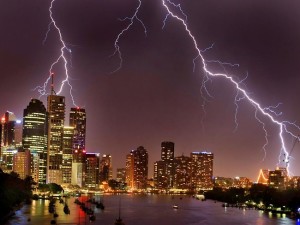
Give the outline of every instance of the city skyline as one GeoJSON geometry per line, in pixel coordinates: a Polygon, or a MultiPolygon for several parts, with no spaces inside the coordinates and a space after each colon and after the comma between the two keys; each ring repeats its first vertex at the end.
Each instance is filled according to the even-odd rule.
{"type": "MultiPolygon", "coordinates": [[[[202,108],[203,101],[200,91],[203,74],[199,65],[193,73],[193,60],[196,54],[190,41],[179,24],[169,18],[163,30],[161,29],[166,12],[161,8],[160,1],[142,2],[140,16],[148,30],[146,38],[140,24],[136,23],[119,42],[124,58],[123,67],[118,71],[111,74],[118,66],[118,58],[110,57],[114,51],[114,40],[127,23],[117,20],[131,15],[139,2],[121,3],[114,1],[109,3],[97,2],[84,3],[76,0],[71,4],[66,1],[56,1],[53,8],[54,14],[67,42],[72,50],[72,66],[70,70],[73,93],[77,104],[87,110],[87,135],[86,148],[88,152],[98,152],[102,154],[112,154],[113,168],[125,167],[125,157],[127,153],[141,145],[145,147],[149,154],[149,176],[153,173],[151,164],[160,159],[161,141],[171,141],[175,143],[175,157],[195,151],[209,151],[214,153],[214,175],[231,177],[240,176],[249,177],[254,180],[258,176],[259,168],[275,170],[280,149],[277,128],[271,125],[268,120],[263,119],[269,132],[269,142],[266,158],[262,148],[265,143],[264,133],[261,124],[255,121],[254,110],[246,101],[240,101],[240,111],[237,116],[239,125],[236,131],[234,98],[236,94],[233,88],[222,80],[214,79],[208,85],[211,96],[204,112],[202,108]]],[[[204,2],[193,2],[173,1],[180,4],[188,17],[188,23],[202,49],[213,46],[206,54],[207,59],[240,64],[232,68],[225,66],[227,70],[241,80],[248,76],[244,83],[251,96],[265,107],[282,103],[277,111],[284,114],[277,117],[281,120],[299,121],[300,110],[297,99],[300,66],[297,59],[299,59],[300,16],[297,10],[300,3],[289,1],[283,5],[277,0],[271,5],[266,1],[248,1],[241,3],[232,0],[225,3],[216,1],[204,2]]],[[[0,70],[2,74],[0,112],[12,111],[20,118],[31,97],[38,98],[38,93],[32,90],[35,86],[43,84],[47,77],[50,66],[60,49],[56,34],[53,30],[48,33],[48,39],[43,43],[49,22],[49,0],[38,4],[30,0],[22,4],[14,0],[6,3],[0,11],[0,27],[7,32],[0,37],[1,62],[0,70]]],[[[295,160],[300,157],[299,147],[296,143],[290,164],[291,170],[295,175],[299,174],[300,167],[295,160]]],[[[72,106],[69,89],[65,88],[61,95],[65,96],[67,112],[72,106]]],[[[54,70],[56,83],[62,76],[62,65],[58,65],[54,70]]],[[[293,140],[287,137],[287,149],[291,148],[293,140]]],[[[46,106],[46,96],[40,98],[46,106]]],[[[216,71],[221,69],[212,64],[216,71]]]]}

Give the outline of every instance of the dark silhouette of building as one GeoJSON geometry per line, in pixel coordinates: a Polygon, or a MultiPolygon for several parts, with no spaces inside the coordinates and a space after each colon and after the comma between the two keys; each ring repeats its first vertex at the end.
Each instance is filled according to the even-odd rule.
{"type": "Polygon", "coordinates": [[[40,100],[36,99],[32,99],[27,107],[23,112],[23,122],[22,143],[23,147],[26,151],[28,149],[33,156],[32,175],[35,181],[41,184],[46,184],[47,162],[47,132],[48,134],[47,125],[47,115],[46,108],[40,100]]]}

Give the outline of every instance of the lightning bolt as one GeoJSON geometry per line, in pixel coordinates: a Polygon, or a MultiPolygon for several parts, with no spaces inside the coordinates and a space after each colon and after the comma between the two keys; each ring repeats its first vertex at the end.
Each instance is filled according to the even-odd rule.
{"type": "MultiPolygon", "coordinates": [[[[298,137],[288,130],[288,125],[291,125],[295,127],[299,130],[299,128],[296,124],[285,121],[279,121],[273,116],[274,112],[273,107],[269,107],[265,108],[260,105],[256,100],[252,98],[246,90],[242,87],[241,83],[235,80],[232,75],[225,73],[215,73],[209,70],[207,66],[209,62],[204,57],[194,36],[188,26],[186,22],[186,18],[181,17],[175,13],[170,9],[175,4],[168,0],[161,0],[162,6],[166,9],[168,17],[171,17],[179,22],[184,28],[191,40],[195,50],[196,50],[197,54],[196,58],[200,59],[202,64],[202,69],[207,77],[213,77],[222,78],[226,80],[230,83],[235,87],[238,93],[242,95],[242,98],[248,101],[255,109],[255,118],[262,124],[264,132],[265,132],[266,142],[263,148],[265,151],[265,148],[268,143],[267,134],[267,130],[265,129],[265,125],[262,120],[258,118],[258,114],[259,114],[269,119],[272,123],[278,127],[278,137],[280,141],[281,145],[280,150],[280,158],[278,164],[280,164],[282,155],[283,155],[284,159],[283,161],[286,163],[288,174],[290,174],[288,161],[289,159],[289,154],[287,150],[284,138],[284,133],[296,138],[298,137]]],[[[236,98],[236,100],[240,100],[241,98],[236,98]]],[[[274,116],[277,116],[276,112],[274,116]]]]}
{"type": "Polygon", "coordinates": [[[69,91],[72,101],[73,105],[77,107],[72,92],[73,87],[72,86],[70,82],[70,77],[68,67],[69,69],[69,61],[71,60],[72,52],[70,48],[67,45],[63,38],[63,36],[61,30],[57,24],[53,16],[53,6],[55,2],[55,0],[51,0],[49,11],[50,23],[49,23],[47,32],[43,41],[43,44],[45,44],[49,33],[50,32],[52,27],[56,30],[59,37],[59,41],[61,46],[60,49],[60,53],[56,60],[51,64],[49,71],[49,75],[48,77],[42,86],[39,86],[34,89],[38,91],[40,95],[41,96],[46,95],[48,94],[46,90],[50,80],[53,75],[53,69],[55,65],[61,62],[63,63],[64,70],[64,74],[65,78],[60,82],[60,86],[58,91],[56,93],[59,95],[62,91],[66,83],[70,87],[69,91]]]}
{"type": "Polygon", "coordinates": [[[117,55],[118,55],[119,61],[119,66],[111,73],[114,73],[121,69],[122,67],[123,61],[122,54],[120,50],[119,42],[122,36],[131,28],[135,21],[138,21],[142,26],[144,30],[145,36],[147,36],[147,30],[145,25],[142,20],[138,17],[138,13],[140,9],[142,3],[141,0],[138,0],[139,3],[135,10],[134,14],[130,17],[127,17],[123,19],[118,19],[121,21],[129,21],[128,25],[118,34],[116,39],[115,40],[114,44],[115,50],[112,56],[117,55]]]}
{"type": "MultiPolygon", "coordinates": [[[[199,46],[192,32],[189,28],[187,22],[187,16],[181,8],[180,4],[176,4],[169,0],[161,0],[162,5],[167,12],[163,22],[162,30],[166,25],[167,20],[171,17],[179,22],[184,28],[187,34],[190,38],[197,54],[193,60],[194,66],[193,71],[195,71],[196,60],[200,60],[202,65],[202,71],[204,71],[204,76],[200,90],[203,101],[202,107],[205,115],[205,104],[209,101],[205,96],[213,99],[206,86],[207,82],[211,81],[211,78],[222,78],[228,81],[236,90],[236,94],[234,102],[236,107],[235,118],[236,130],[238,125],[237,121],[238,103],[242,100],[246,100],[254,107],[255,111],[254,116],[259,123],[260,123],[265,134],[265,143],[262,148],[265,153],[263,161],[266,157],[266,147],[268,144],[268,135],[265,123],[258,116],[262,116],[269,119],[272,123],[278,127],[278,137],[280,141],[280,151],[278,165],[281,163],[282,155],[285,161],[288,173],[289,175],[289,159],[290,157],[285,144],[284,134],[288,134],[294,138],[298,137],[288,130],[288,126],[295,126],[300,132],[300,128],[296,124],[288,121],[281,121],[275,118],[282,114],[275,111],[280,105],[267,107],[263,107],[253,98],[250,95],[243,87],[244,86],[243,82],[246,78],[240,81],[238,81],[225,70],[225,65],[234,66],[240,66],[237,64],[232,64],[215,60],[206,60],[203,54],[207,51],[211,49],[213,45],[203,50],[200,50],[199,46]],[[209,63],[217,63],[222,66],[225,73],[215,73],[207,68],[209,63]],[[180,15],[177,14],[171,10],[171,7],[175,8],[180,15]]],[[[120,50],[119,42],[121,38],[132,26],[136,20],[142,24],[146,35],[148,33],[144,24],[137,15],[139,12],[142,2],[138,0],[139,3],[135,10],[134,14],[130,17],[127,17],[121,21],[129,20],[129,23],[117,36],[114,43],[115,51],[113,55],[117,54],[120,62],[118,68],[113,72],[115,72],[121,69],[123,62],[122,54],[120,50]]]]}

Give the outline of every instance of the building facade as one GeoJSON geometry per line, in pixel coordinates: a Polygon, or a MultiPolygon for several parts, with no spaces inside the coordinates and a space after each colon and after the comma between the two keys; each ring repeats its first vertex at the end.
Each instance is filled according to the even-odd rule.
{"type": "Polygon", "coordinates": [[[85,187],[90,188],[94,188],[94,189],[99,187],[99,168],[100,158],[100,154],[94,153],[88,153],[86,154],[85,171],[85,187]]]}
{"type": "Polygon", "coordinates": [[[74,129],[73,127],[69,127],[65,126],[63,130],[63,147],[62,166],[62,182],[65,184],[71,184],[72,171],[73,151],[73,145],[74,129]]]}
{"type": "Polygon", "coordinates": [[[47,163],[48,167],[47,176],[47,183],[53,183],[62,184],[63,180],[62,179],[62,171],[63,149],[63,134],[65,115],[65,97],[52,94],[48,96],[47,100],[48,106],[47,104],[48,118],[48,148],[47,163]]]}
{"type": "Polygon", "coordinates": [[[32,174],[35,182],[42,184],[46,184],[47,164],[47,135],[48,131],[47,124],[47,115],[46,108],[40,100],[36,99],[32,99],[27,107],[23,112],[23,124],[22,141],[23,149],[27,150],[28,149],[30,153],[36,155],[33,157],[32,174]]]}
{"type": "Polygon", "coordinates": [[[69,120],[69,126],[74,127],[73,150],[74,149],[85,149],[86,133],[86,112],[84,108],[80,108],[78,107],[76,108],[71,108],[69,120]]]}
{"type": "Polygon", "coordinates": [[[13,155],[13,171],[18,174],[21,179],[25,179],[27,175],[28,176],[31,176],[31,154],[29,150],[21,150],[19,151],[13,155]]]}
{"type": "Polygon", "coordinates": [[[211,189],[213,186],[213,153],[209,152],[192,152],[191,155],[191,185],[192,189],[200,190],[211,189]]]}
{"type": "Polygon", "coordinates": [[[187,156],[182,155],[182,156],[175,157],[174,164],[175,171],[174,182],[174,187],[178,189],[190,189],[191,187],[191,158],[187,156]]]}
{"type": "Polygon", "coordinates": [[[133,180],[132,185],[133,189],[139,190],[141,189],[145,189],[147,188],[148,172],[148,153],[146,149],[142,146],[140,146],[135,150],[131,150],[133,164],[133,168],[131,168],[133,171],[133,180]]]}

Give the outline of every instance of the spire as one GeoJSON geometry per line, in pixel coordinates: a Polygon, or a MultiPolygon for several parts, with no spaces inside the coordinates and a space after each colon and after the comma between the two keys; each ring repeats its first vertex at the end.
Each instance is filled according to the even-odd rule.
{"type": "Polygon", "coordinates": [[[55,73],[51,72],[51,95],[55,95],[56,94],[54,90],[54,74],[55,73]]]}

